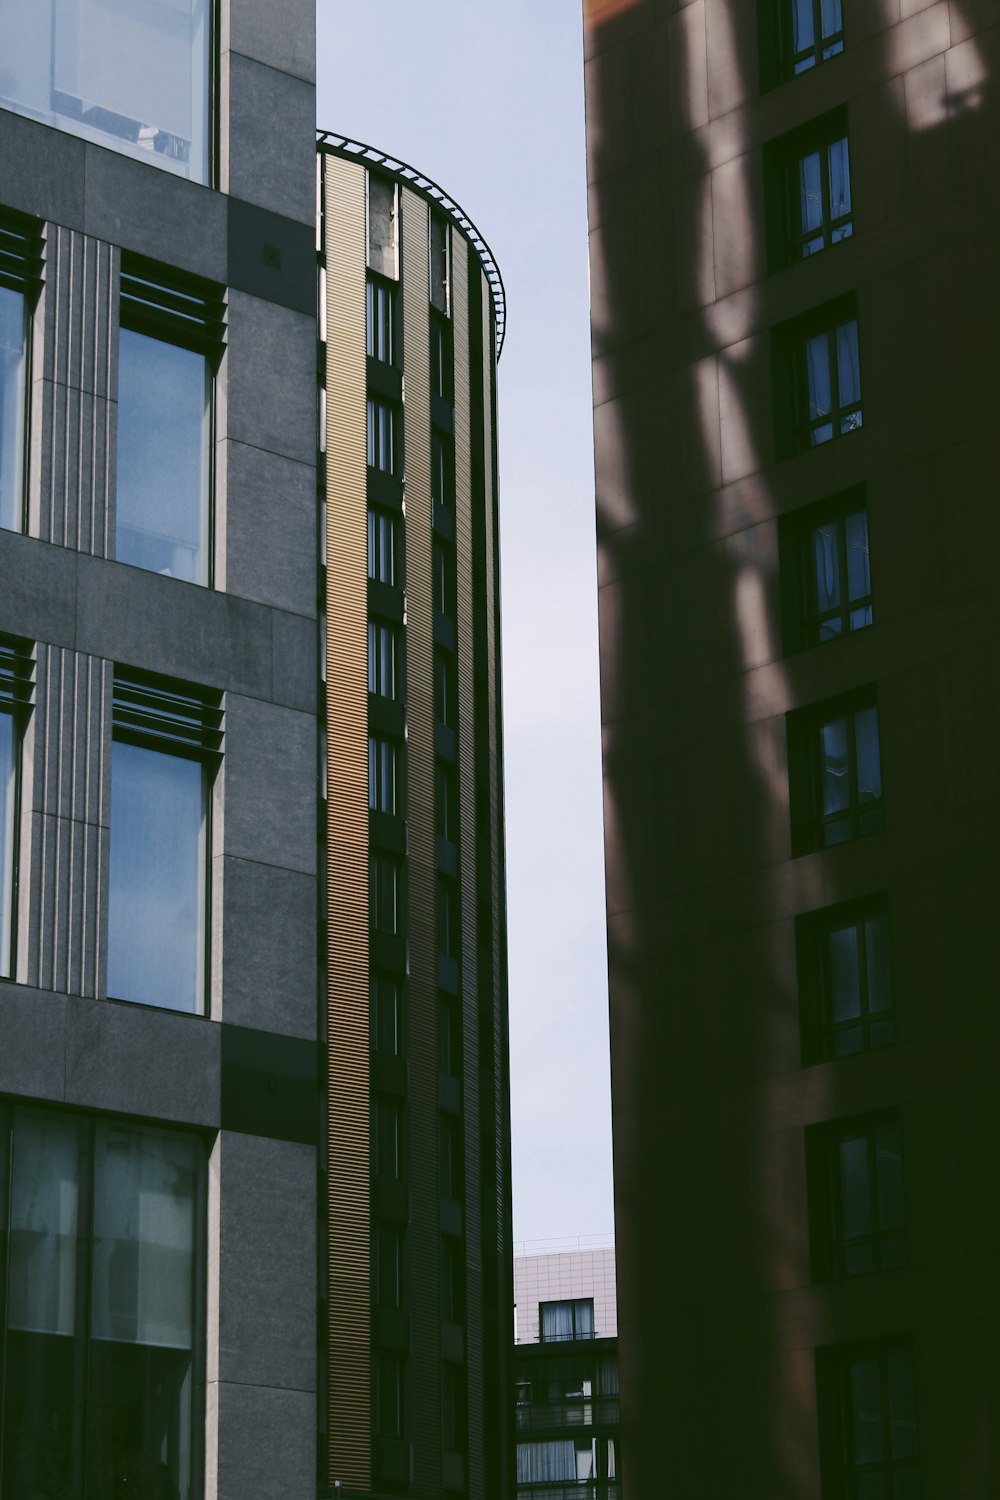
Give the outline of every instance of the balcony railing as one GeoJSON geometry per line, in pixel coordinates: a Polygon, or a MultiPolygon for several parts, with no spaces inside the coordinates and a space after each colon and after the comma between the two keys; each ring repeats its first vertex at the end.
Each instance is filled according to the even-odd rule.
{"type": "Polygon", "coordinates": [[[538,1431],[544,1429],[584,1428],[617,1426],[619,1422],[619,1399],[617,1395],[572,1399],[562,1402],[519,1404],[516,1408],[515,1426],[518,1431],[538,1431]]]}

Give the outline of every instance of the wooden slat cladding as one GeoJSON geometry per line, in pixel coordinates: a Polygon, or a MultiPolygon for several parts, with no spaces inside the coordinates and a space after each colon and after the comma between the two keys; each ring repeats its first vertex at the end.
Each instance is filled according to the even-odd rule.
{"type": "Polygon", "coordinates": [[[407,1432],[413,1446],[413,1495],[438,1496],[441,1484],[440,1254],[437,1016],[435,916],[434,749],[430,399],[428,208],[423,198],[401,189],[402,321],[405,386],[405,461],[407,618],[408,942],[407,1030],[410,1221],[406,1239],[407,1304],[410,1312],[411,1339],[407,1370],[407,1432]]]}
{"type": "Polygon", "coordinates": [[[464,1046],[463,1124],[465,1141],[467,1302],[466,1361],[468,1424],[468,1484],[470,1496],[484,1495],[482,1287],[481,1222],[479,1207],[480,1108],[479,1083],[480,1044],[477,1001],[480,972],[476,919],[477,887],[473,649],[473,561],[472,544],[474,493],[470,422],[470,363],[468,306],[469,257],[467,244],[455,235],[452,254],[455,415],[457,613],[460,816],[461,820],[462,989],[464,1046]]]}
{"type": "Polygon", "coordinates": [[[328,770],[327,778],[328,1180],[329,1431],[327,1479],[365,1490],[371,1485],[370,1338],[370,1168],[367,721],[367,620],[365,382],[365,168],[328,156],[324,158],[326,290],[327,647],[326,651],[328,770]]]}

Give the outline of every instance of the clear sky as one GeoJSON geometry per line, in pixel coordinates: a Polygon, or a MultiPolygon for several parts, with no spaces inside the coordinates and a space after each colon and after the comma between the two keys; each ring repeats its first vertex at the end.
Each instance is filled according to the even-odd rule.
{"type": "Polygon", "coordinates": [[[515,1241],[607,1232],[613,1228],[601,806],[581,15],[580,0],[385,0],[360,6],[318,0],[318,124],[392,153],[438,182],[466,211],[494,251],[507,290],[507,337],[499,369],[500,489],[512,1105],[515,1241]]]}

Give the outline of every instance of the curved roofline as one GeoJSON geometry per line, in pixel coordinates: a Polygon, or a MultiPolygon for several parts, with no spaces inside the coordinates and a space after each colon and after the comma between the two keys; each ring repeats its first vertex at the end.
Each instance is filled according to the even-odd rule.
{"type": "Polygon", "coordinates": [[[391,175],[445,212],[463,233],[476,252],[491,290],[496,318],[496,357],[499,361],[505,337],[506,312],[505,291],[499,268],[489,246],[468,215],[438,184],[421,172],[389,154],[335,132],[317,131],[319,149],[350,160],[361,160],[391,175]]]}

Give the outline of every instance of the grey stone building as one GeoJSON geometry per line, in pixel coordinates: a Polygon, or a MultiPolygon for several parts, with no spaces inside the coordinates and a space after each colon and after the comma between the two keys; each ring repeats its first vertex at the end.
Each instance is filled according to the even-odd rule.
{"type": "Polygon", "coordinates": [[[0,8],[0,1382],[3,1500],[48,1496],[292,1497],[314,1494],[316,1469],[317,891],[317,729],[314,24],[312,1],[220,0],[114,8],[98,0],[13,1],[0,8]]]}

